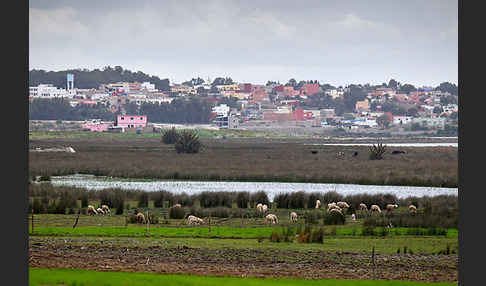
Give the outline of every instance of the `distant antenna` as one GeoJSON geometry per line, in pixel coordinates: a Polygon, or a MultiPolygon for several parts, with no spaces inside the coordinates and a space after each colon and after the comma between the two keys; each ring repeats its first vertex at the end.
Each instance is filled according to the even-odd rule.
{"type": "Polygon", "coordinates": [[[74,74],[67,74],[67,90],[69,91],[74,89],[74,74]]]}

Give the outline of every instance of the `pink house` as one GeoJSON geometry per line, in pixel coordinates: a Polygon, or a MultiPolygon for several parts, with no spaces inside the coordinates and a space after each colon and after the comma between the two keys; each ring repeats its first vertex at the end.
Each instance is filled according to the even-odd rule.
{"type": "Polygon", "coordinates": [[[127,128],[131,128],[146,127],[147,123],[147,116],[145,115],[119,115],[118,114],[117,119],[115,126],[127,128]]]}

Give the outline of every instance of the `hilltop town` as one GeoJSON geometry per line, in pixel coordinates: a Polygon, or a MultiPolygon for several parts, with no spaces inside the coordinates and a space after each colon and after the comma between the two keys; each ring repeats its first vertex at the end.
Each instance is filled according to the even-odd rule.
{"type": "MultiPolygon", "coordinates": [[[[333,130],[337,132],[359,133],[375,131],[414,132],[431,132],[436,135],[457,135],[458,103],[458,90],[455,84],[445,82],[436,87],[416,87],[410,84],[403,84],[393,79],[381,85],[353,84],[344,87],[321,83],[316,80],[298,81],[291,79],[286,83],[268,81],[265,85],[259,84],[234,82],[230,77],[204,80],[198,77],[182,83],[173,83],[158,89],[153,82],[121,82],[100,84],[97,88],[75,88],[74,74],[66,73],[66,88],[56,86],[51,83],[40,83],[29,88],[29,100],[32,104],[39,99],[47,100],[60,99],[69,102],[70,108],[82,108],[95,107],[113,114],[113,119],[120,115],[134,115],[145,116],[144,120],[153,123],[191,123],[210,124],[219,128],[237,129],[280,128],[294,128],[301,127],[316,130],[333,130]],[[160,106],[173,106],[175,116],[161,118],[160,114],[166,112],[160,106]],[[196,117],[174,120],[181,114],[197,114],[196,117]],[[189,106],[181,105],[190,102],[196,102],[199,104],[189,106]]],[[[31,117],[39,116],[35,112],[31,112],[31,117]]],[[[96,119],[85,116],[83,120],[96,119]]],[[[65,120],[70,118],[50,118],[65,120]]]]}

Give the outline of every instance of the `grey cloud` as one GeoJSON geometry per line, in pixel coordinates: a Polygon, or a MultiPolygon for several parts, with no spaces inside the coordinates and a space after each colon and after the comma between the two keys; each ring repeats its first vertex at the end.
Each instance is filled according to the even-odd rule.
{"type": "Polygon", "coordinates": [[[437,84],[443,81],[457,81],[457,1],[209,1],[30,1],[29,34],[31,67],[57,70],[69,67],[98,68],[111,64],[174,79],[179,82],[195,76],[213,76],[220,72],[237,80],[261,82],[272,80],[286,81],[291,78],[341,82],[382,82],[393,74],[400,82],[406,80],[416,84],[437,84]]]}

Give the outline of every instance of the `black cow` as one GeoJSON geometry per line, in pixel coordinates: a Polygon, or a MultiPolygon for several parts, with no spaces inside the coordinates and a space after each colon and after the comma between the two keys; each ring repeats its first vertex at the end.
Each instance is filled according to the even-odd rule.
{"type": "Polygon", "coordinates": [[[391,154],[406,154],[406,151],[397,150],[395,150],[391,152],[393,153],[391,154]]]}
{"type": "Polygon", "coordinates": [[[358,156],[358,152],[354,152],[353,157],[357,157],[358,156]]]}

